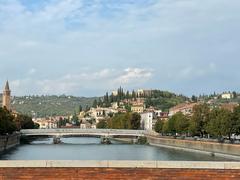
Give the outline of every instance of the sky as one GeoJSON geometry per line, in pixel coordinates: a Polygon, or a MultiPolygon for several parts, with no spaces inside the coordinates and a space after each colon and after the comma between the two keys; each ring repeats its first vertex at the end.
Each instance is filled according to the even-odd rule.
{"type": "Polygon", "coordinates": [[[9,79],[12,95],[34,95],[38,94],[59,95],[64,94],[80,96],[97,96],[102,95],[107,91],[111,92],[121,86],[125,89],[158,89],[171,91],[189,96],[216,92],[231,91],[239,91],[240,83],[240,0],[234,0],[95,0],[0,0],[0,87],[4,87],[5,81],[9,79]]]}

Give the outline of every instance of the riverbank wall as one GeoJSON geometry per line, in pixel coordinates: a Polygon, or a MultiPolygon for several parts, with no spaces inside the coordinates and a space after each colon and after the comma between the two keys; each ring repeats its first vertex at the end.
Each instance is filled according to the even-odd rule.
{"type": "Polygon", "coordinates": [[[229,144],[213,142],[196,141],[190,140],[172,139],[168,138],[164,138],[153,136],[147,136],[147,139],[149,144],[154,146],[158,146],[170,148],[179,149],[188,151],[192,151],[206,153],[213,156],[219,156],[233,159],[240,160],[240,145],[234,144],[229,144]]]}
{"type": "Polygon", "coordinates": [[[0,136],[0,152],[2,152],[16,146],[20,144],[20,134],[16,134],[18,133],[15,134],[2,136],[0,136]]]}

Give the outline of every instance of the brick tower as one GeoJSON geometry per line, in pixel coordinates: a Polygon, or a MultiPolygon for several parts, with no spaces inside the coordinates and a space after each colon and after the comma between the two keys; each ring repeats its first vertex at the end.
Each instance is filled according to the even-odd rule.
{"type": "Polygon", "coordinates": [[[7,80],[4,91],[3,92],[3,98],[2,102],[3,100],[2,106],[5,107],[10,111],[11,109],[11,91],[10,90],[8,81],[7,80]]]}

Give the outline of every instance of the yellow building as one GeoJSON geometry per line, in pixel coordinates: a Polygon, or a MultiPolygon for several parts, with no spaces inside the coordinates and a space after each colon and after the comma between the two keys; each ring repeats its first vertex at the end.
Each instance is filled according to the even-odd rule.
{"type": "Polygon", "coordinates": [[[143,113],[144,109],[145,109],[144,106],[145,105],[139,104],[138,105],[134,105],[131,107],[131,111],[134,112],[139,113],[143,113]]]}

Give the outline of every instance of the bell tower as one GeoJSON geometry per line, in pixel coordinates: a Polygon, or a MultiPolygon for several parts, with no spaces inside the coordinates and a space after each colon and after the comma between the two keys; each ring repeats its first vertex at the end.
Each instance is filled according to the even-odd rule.
{"type": "Polygon", "coordinates": [[[10,90],[8,81],[7,80],[4,91],[3,92],[3,98],[2,102],[3,100],[2,106],[6,108],[10,111],[11,109],[11,90],[10,90]]]}

